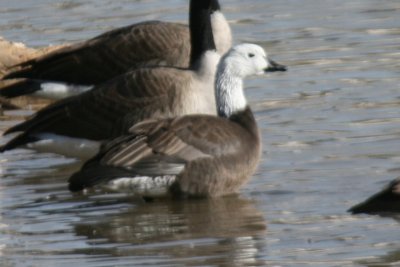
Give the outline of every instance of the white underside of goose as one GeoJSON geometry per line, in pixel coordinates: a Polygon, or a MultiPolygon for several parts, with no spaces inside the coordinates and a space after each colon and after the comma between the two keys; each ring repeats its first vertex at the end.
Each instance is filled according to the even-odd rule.
{"type": "Polygon", "coordinates": [[[80,94],[93,88],[93,86],[75,85],[71,84],[59,83],[51,82],[41,83],[41,89],[32,94],[38,97],[58,100],[61,99],[75,95],[80,94]]]}
{"type": "Polygon", "coordinates": [[[152,197],[160,197],[168,195],[170,187],[174,183],[176,179],[176,175],[166,175],[162,176],[152,177],[147,176],[129,177],[125,177],[116,179],[109,182],[105,187],[114,191],[122,192],[130,194],[137,196],[152,197]]]}
{"type": "Polygon", "coordinates": [[[35,135],[35,137],[41,140],[27,144],[26,148],[32,149],[38,152],[45,153],[51,153],[60,154],[69,157],[77,158],[85,160],[90,158],[94,156],[98,153],[101,144],[100,142],[86,139],[68,137],[54,134],[46,133],[35,135]]]}

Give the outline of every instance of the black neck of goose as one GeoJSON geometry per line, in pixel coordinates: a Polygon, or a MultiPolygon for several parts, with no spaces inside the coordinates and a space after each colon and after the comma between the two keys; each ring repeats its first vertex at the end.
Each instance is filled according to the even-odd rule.
{"type": "Polygon", "coordinates": [[[218,1],[214,0],[191,0],[190,5],[189,18],[189,22],[191,42],[191,50],[190,67],[194,68],[198,63],[205,52],[210,51],[216,50],[212,29],[211,22],[211,15],[214,11],[219,10],[219,5],[218,1]]]}
{"type": "Polygon", "coordinates": [[[210,8],[211,12],[210,12],[211,14],[216,11],[220,11],[221,9],[220,5],[218,0],[211,0],[210,3],[210,8]]]}

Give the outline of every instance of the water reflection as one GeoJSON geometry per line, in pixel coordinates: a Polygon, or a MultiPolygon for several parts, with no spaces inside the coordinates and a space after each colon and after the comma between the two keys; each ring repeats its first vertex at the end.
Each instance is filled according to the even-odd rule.
{"type": "MultiPolygon", "coordinates": [[[[241,195],[256,199],[257,203],[238,197],[231,204],[229,199],[216,204],[199,201],[180,203],[142,203],[120,195],[90,194],[86,196],[71,195],[66,189],[66,181],[73,167],[60,168],[65,159],[29,153],[1,154],[0,205],[0,263],[7,266],[63,266],[94,266],[227,265],[265,265],[262,261],[273,266],[399,266],[399,223],[389,218],[364,215],[351,215],[345,210],[375,193],[392,179],[400,175],[399,129],[400,39],[400,2],[391,0],[365,0],[343,1],[289,1],[233,0],[223,2],[224,10],[232,26],[236,42],[255,42],[262,45],[281,62],[289,66],[291,70],[283,75],[251,79],[246,82],[246,92],[263,134],[263,158],[258,172],[242,190],[241,195]],[[268,217],[268,231],[266,234],[264,217],[268,217]]],[[[185,1],[104,1],[75,1],[71,6],[63,7],[64,0],[38,0],[34,1],[0,1],[0,34],[11,40],[24,42],[31,46],[63,43],[86,39],[109,29],[148,19],[159,19],[183,22],[187,20],[185,1]]],[[[0,121],[0,129],[7,129],[32,111],[20,110],[5,113],[12,121],[0,121]]]]}
{"type": "Polygon", "coordinates": [[[97,218],[86,218],[80,223],[73,225],[77,236],[85,236],[89,244],[94,247],[103,247],[103,249],[93,251],[93,247],[87,249],[78,249],[75,253],[86,253],[91,254],[96,253],[117,256],[123,255],[128,256],[160,255],[178,262],[183,261],[188,265],[201,263],[225,266],[242,266],[246,264],[257,264],[260,251],[264,250],[263,237],[266,233],[266,223],[261,212],[256,207],[254,202],[237,196],[232,196],[216,199],[202,199],[183,202],[177,201],[142,203],[123,212],[106,217],[101,220],[97,218]]]}
{"type": "Polygon", "coordinates": [[[359,264],[360,265],[369,267],[384,266],[382,263],[388,263],[388,265],[385,264],[385,266],[400,266],[400,248],[399,250],[393,251],[388,253],[387,255],[380,257],[377,259],[364,260],[356,261],[355,264],[359,264]]]}
{"type": "Polygon", "coordinates": [[[107,194],[103,192],[91,192],[87,194],[71,194],[66,189],[66,179],[78,163],[56,167],[50,172],[42,172],[32,169],[29,174],[12,177],[3,177],[0,181],[1,210],[0,223],[0,240],[2,244],[0,251],[4,256],[0,263],[10,261],[11,266],[23,263],[25,257],[30,258],[30,263],[40,265],[44,261],[56,260],[58,264],[73,264],[77,262],[86,266],[97,266],[100,262],[106,266],[112,266],[121,261],[128,266],[148,264],[149,256],[153,258],[150,265],[154,266],[163,263],[194,265],[204,264],[208,265],[225,266],[262,265],[259,259],[265,248],[266,220],[254,201],[236,195],[215,199],[197,199],[186,201],[161,200],[150,203],[121,194],[107,194]],[[2,237],[12,236],[12,239],[2,237]]]}

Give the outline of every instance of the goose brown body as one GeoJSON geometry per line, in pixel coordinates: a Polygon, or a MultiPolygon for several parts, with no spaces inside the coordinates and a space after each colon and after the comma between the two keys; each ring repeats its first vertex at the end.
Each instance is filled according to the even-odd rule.
{"type": "Polygon", "coordinates": [[[175,23],[168,23],[157,21],[151,21],[137,24],[114,30],[101,35],[85,42],[69,46],[56,50],[49,54],[20,64],[21,70],[9,73],[3,79],[18,78],[29,78],[43,80],[59,81],[76,84],[87,85],[99,84],[135,68],[147,66],[158,65],[184,67],[188,67],[190,58],[190,38],[188,26],[175,23]]]}
{"type": "Polygon", "coordinates": [[[5,134],[16,132],[24,132],[18,137],[23,142],[23,136],[32,136],[41,132],[50,132],[55,134],[97,140],[101,140],[118,136],[125,133],[131,124],[147,118],[157,118],[177,116],[183,114],[203,113],[216,114],[213,86],[213,76],[200,79],[194,76],[193,71],[179,69],[158,67],[160,68],[144,68],[133,71],[100,86],[94,90],[89,91],[77,96],[61,100],[39,111],[30,119],[7,130],[5,134]],[[210,101],[199,101],[199,97],[209,96],[210,101]],[[186,90],[192,86],[193,90],[186,90]]]}
{"type": "MultiPolygon", "coordinates": [[[[23,132],[1,148],[1,152],[41,140],[43,135],[49,134],[97,141],[115,137],[125,133],[129,124],[138,122],[146,118],[161,118],[180,115],[197,113],[216,114],[214,91],[215,72],[220,56],[215,50],[210,17],[212,11],[209,7],[215,0],[204,1],[192,0],[190,9],[191,43],[192,41],[191,68],[163,67],[148,67],[137,69],[119,76],[98,86],[91,90],[76,96],[64,99],[39,111],[30,119],[8,130],[4,133],[23,132]]],[[[65,155],[79,157],[80,151],[65,155]]],[[[57,152],[49,148],[46,152],[57,152]]]]}
{"type": "Polygon", "coordinates": [[[245,183],[256,168],[260,155],[260,137],[255,120],[249,107],[244,111],[235,115],[230,119],[223,119],[213,116],[195,115],[180,117],[174,119],[147,121],[139,124],[130,129],[130,135],[123,136],[104,144],[97,157],[86,163],[82,170],[71,177],[69,181],[71,190],[76,191],[101,183],[107,182],[119,177],[151,175],[156,176],[167,172],[171,175],[177,175],[175,182],[171,186],[171,194],[197,196],[216,196],[235,192],[245,183]]]}
{"type": "Polygon", "coordinates": [[[78,191],[97,185],[105,185],[114,190],[125,191],[144,197],[179,196],[211,197],[229,194],[237,191],[249,178],[255,170],[261,154],[261,143],[259,131],[253,113],[247,104],[243,91],[243,78],[250,75],[259,74],[268,71],[286,71],[285,67],[268,59],[263,49],[257,45],[243,44],[234,47],[223,57],[218,65],[215,84],[215,93],[218,116],[206,115],[187,115],[169,119],[147,120],[134,125],[129,130],[129,134],[118,137],[103,144],[98,154],[90,160],[76,173],[69,180],[69,187],[71,191],[78,191]]]}
{"type": "MultiPolygon", "coordinates": [[[[100,84],[122,74],[134,69],[149,66],[171,66],[185,68],[191,67],[193,56],[199,51],[192,51],[191,41],[193,37],[189,28],[183,24],[155,21],[144,22],[120,28],[110,31],[84,42],[71,45],[57,50],[49,54],[19,64],[16,69],[5,75],[2,79],[24,78],[15,83],[3,86],[0,91],[0,96],[10,98],[28,94],[40,97],[59,99],[89,90],[95,85],[100,84]],[[61,83],[61,87],[56,83],[61,83]]],[[[209,9],[211,16],[211,26],[215,36],[216,50],[223,55],[231,46],[232,41],[231,30],[227,21],[221,12],[218,0],[209,0],[209,9]]],[[[191,6],[199,5],[199,0],[191,0],[191,6]]],[[[198,10],[190,10],[190,12],[198,12],[198,10]]],[[[202,41],[198,37],[195,42],[202,41]]]]}

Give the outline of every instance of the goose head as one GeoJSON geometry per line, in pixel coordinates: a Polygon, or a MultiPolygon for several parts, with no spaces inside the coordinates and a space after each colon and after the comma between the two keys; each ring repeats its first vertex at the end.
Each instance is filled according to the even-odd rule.
{"type": "Polygon", "coordinates": [[[269,59],[263,48],[254,44],[241,44],[233,47],[222,57],[218,66],[215,85],[215,92],[218,114],[219,116],[228,118],[234,113],[239,112],[247,107],[247,102],[243,90],[243,79],[251,75],[257,75],[273,71],[286,71],[286,67],[275,62],[269,59]]]}
{"type": "Polygon", "coordinates": [[[235,46],[225,54],[223,60],[220,62],[224,62],[225,68],[229,69],[231,75],[236,76],[240,78],[244,78],[251,75],[258,75],[263,74],[266,72],[282,71],[286,71],[288,69],[286,67],[277,63],[270,59],[264,49],[258,45],[252,44],[241,44],[235,46]]]}

